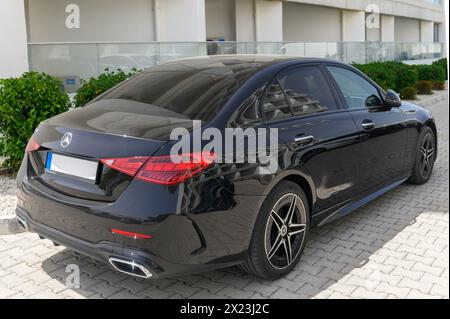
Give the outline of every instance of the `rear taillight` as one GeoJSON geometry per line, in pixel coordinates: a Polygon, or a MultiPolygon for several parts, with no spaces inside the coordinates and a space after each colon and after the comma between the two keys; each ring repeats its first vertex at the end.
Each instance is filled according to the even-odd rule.
{"type": "Polygon", "coordinates": [[[136,177],[141,180],[157,184],[172,185],[181,183],[185,181],[206,168],[214,161],[214,155],[207,153],[196,153],[181,155],[178,159],[179,163],[172,161],[171,156],[161,156],[151,157],[141,170],[139,172],[136,177]]]}
{"type": "Polygon", "coordinates": [[[38,150],[40,147],[40,145],[32,136],[28,143],[25,150],[26,153],[32,152],[38,150]]]}
{"type": "Polygon", "coordinates": [[[206,168],[213,162],[215,158],[213,154],[207,153],[194,153],[177,156],[177,161],[172,161],[171,155],[165,156],[145,157],[115,158],[101,159],[100,161],[105,165],[113,169],[147,182],[166,185],[173,185],[181,183],[185,181],[206,168]]]}
{"type": "Polygon", "coordinates": [[[143,165],[150,157],[131,157],[129,158],[115,158],[101,159],[100,161],[105,165],[113,169],[128,175],[134,177],[143,165]]]}

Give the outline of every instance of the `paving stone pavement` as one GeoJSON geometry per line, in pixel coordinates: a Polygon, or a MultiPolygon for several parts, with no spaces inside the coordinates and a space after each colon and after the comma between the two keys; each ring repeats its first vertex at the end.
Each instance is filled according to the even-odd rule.
{"type": "Polygon", "coordinates": [[[419,186],[404,184],[350,215],[330,224],[312,230],[311,238],[300,262],[293,272],[284,278],[271,282],[256,280],[234,268],[209,272],[204,274],[150,281],[135,279],[120,274],[62,247],[55,248],[48,240],[39,240],[36,235],[27,233],[15,235],[0,236],[0,298],[311,298],[449,298],[449,255],[448,112],[447,101],[429,107],[437,118],[440,151],[433,177],[427,185],[419,186]],[[70,270],[66,267],[75,264],[80,268],[80,288],[70,288],[66,283],[70,270]]]}

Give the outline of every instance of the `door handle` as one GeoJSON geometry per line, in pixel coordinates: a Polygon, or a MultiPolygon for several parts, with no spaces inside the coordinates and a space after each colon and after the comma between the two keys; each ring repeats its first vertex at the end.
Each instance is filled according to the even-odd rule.
{"type": "Polygon", "coordinates": [[[311,135],[300,135],[294,138],[295,143],[302,145],[307,144],[313,143],[312,142],[314,141],[314,137],[311,135]]]}
{"type": "Polygon", "coordinates": [[[369,120],[364,120],[366,121],[363,121],[361,125],[362,125],[363,129],[367,130],[371,130],[371,129],[375,128],[375,124],[374,122],[369,120]]]}

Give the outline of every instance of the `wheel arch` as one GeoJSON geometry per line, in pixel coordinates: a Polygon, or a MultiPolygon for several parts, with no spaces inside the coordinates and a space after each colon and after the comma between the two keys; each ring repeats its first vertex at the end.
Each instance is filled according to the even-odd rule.
{"type": "Polygon", "coordinates": [[[286,171],[279,175],[276,179],[272,181],[266,189],[265,195],[269,194],[278,184],[284,181],[290,181],[298,185],[304,191],[307,198],[310,212],[311,215],[316,201],[316,191],[314,183],[312,178],[307,174],[299,170],[290,171],[286,171]]]}
{"type": "Polygon", "coordinates": [[[435,158],[437,158],[438,154],[438,137],[437,128],[435,122],[431,119],[430,118],[424,125],[422,129],[426,127],[430,127],[432,130],[434,135],[435,141],[435,158]]]}
{"type": "Polygon", "coordinates": [[[313,194],[311,186],[305,178],[299,175],[290,175],[286,177],[281,181],[289,181],[293,182],[299,186],[304,192],[307,198],[310,214],[311,214],[313,206],[314,201],[313,198],[313,194]]]}

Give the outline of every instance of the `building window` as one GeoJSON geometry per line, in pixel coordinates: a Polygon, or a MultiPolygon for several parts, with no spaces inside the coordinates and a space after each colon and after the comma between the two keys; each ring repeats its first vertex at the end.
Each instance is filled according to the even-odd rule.
{"type": "Polygon", "coordinates": [[[436,23],[434,23],[434,29],[433,40],[435,43],[439,43],[440,41],[440,24],[436,23]]]}

